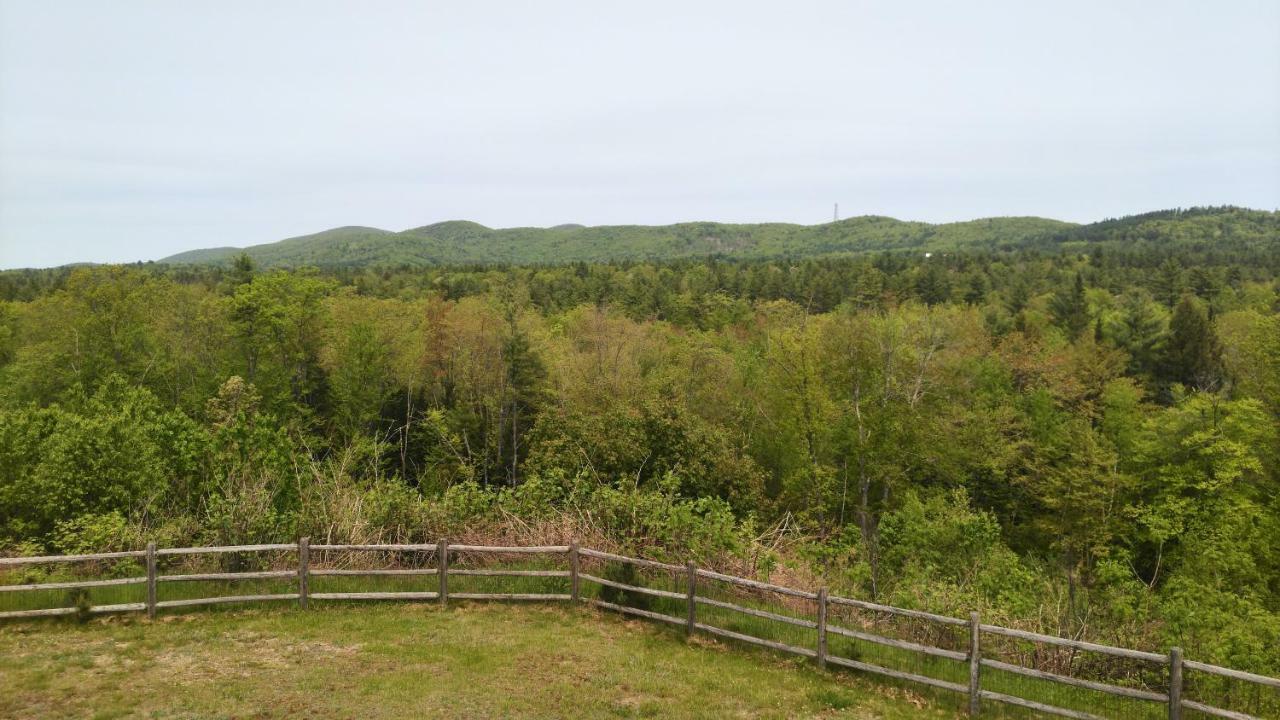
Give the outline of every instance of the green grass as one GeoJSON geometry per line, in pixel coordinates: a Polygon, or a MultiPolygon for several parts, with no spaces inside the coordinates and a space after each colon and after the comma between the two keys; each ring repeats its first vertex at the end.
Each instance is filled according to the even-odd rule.
{"type": "MultiPolygon", "coordinates": [[[[1161,703],[1128,699],[989,669],[983,669],[983,688],[1066,708],[1085,711],[1105,717],[1160,718],[1167,712],[1161,703]]],[[[829,634],[830,654],[964,685],[968,679],[968,662],[938,658],[829,634]]],[[[914,639],[961,652],[967,651],[968,629],[936,625],[915,620],[832,607],[831,623],[887,636],[914,639]]],[[[744,634],[809,649],[814,649],[817,631],[702,604],[698,606],[698,622],[744,634]]],[[[271,580],[163,582],[158,588],[160,600],[185,598],[296,592],[296,580],[271,580]]],[[[720,599],[806,620],[815,620],[814,602],[800,599],[785,600],[771,593],[744,595],[717,581],[701,579],[698,586],[699,596],[720,599]]],[[[392,591],[435,591],[439,580],[432,576],[411,577],[312,577],[311,592],[392,591]]],[[[506,578],[451,576],[450,592],[483,592],[568,593],[567,578],[506,578]]],[[[946,715],[965,705],[965,696],[880,676],[837,671],[836,675],[859,676],[868,685],[920,701],[946,715]]],[[[0,611],[70,605],[67,591],[0,593],[0,611]]],[[[146,597],[144,586],[94,588],[89,593],[94,605],[140,602],[146,597]]],[[[684,572],[643,571],[629,582],[676,592],[685,591],[684,572]]],[[[863,700],[836,686],[819,691],[814,702],[831,710],[864,708],[863,700]]],[[[756,661],[775,668],[782,664],[809,674],[809,663],[800,658],[729,643],[754,656],[756,661]]],[[[556,557],[522,557],[502,563],[509,569],[563,569],[563,559],[556,557]]],[[[648,597],[644,607],[683,621],[687,609],[683,600],[648,597]]],[[[213,624],[250,606],[240,604],[178,610],[171,612],[210,616],[213,624]]],[[[1020,718],[1036,716],[1022,709],[989,701],[984,703],[983,717],[1020,718]]],[[[312,600],[321,613],[341,607],[359,615],[367,609],[375,614],[384,610],[364,605],[312,600]]],[[[682,640],[681,632],[647,620],[630,626],[650,628],[644,632],[682,640]]],[[[1190,697],[1233,708],[1240,700],[1226,701],[1216,693],[1188,688],[1190,697]]],[[[608,576],[605,563],[584,559],[583,573],[608,576]]],[[[597,596],[602,588],[584,578],[581,591],[585,597],[597,596]]],[[[120,564],[112,573],[121,576],[138,575],[139,569],[120,564]]],[[[282,601],[266,612],[288,613],[295,603],[282,601]]],[[[526,612],[516,604],[496,604],[497,611],[526,612]]],[[[1162,691],[1161,677],[1147,677],[1148,688],[1162,691]]],[[[458,559],[453,567],[467,567],[474,558],[458,559]]],[[[1245,709],[1265,706],[1263,699],[1253,699],[1245,709]]],[[[104,622],[136,623],[136,616],[104,622]]],[[[770,716],[757,708],[747,716],[770,716]]],[[[631,597],[622,600],[627,605],[644,598],[631,597]]],[[[191,572],[190,568],[174,568],[166,572],[191,572]]],[[[16,575],[4,578],[10,583],[22,579],[16,575]]],[[[176,621],[177,616],[164,616],[166,622],[176,621]]],[[[55,579],[68,579],[75,574],[63,574],[55,579]]],[[[565,613],[574,612],[566,606],[560,606],[565,613]]],[[[208,565],[201,570],[221,569],[208,565]]]]}
{"type": "Polygon", "coordinates": [[[68,620],[11,623],[0,626],[0,673],[6,691],[0,695],[0,717],[470,717],[700,717],[957,718],[959,705],[847,673],[818,671],[808,662],[699,638],[687,643],[680,632],[607,614],[555,605],[461,604],[444,611],[431,604],[354,605],[327,603],[305,613],[292,608],[210,611],[166,616],[150,622],[136,616],[94,620],[82,625],[68,620]]]}
{"type": "MultiPolygon", "coordinates": [[[[1164,704],[1119,697],[984,667],[982,674],[982,688],[1073,710],[1079,710],[1105,717],[1157,720],[1168,715],[1164,704]]],[[[969,674],[968,663],[895,648],[828,633],[828,652],[832,655],[967,686],[969,674]]],[[[920,636],[907,632],[907,625],[928,626],[939,636],[925,643],[967,653],[968,629],[832,606],[829,623],[889,637],[920,640],[920,636]],[[855,621],[875,618],[879,624],[867,628],[855,621]]],[[[716,627],[801,648],[814,649],[816,641],[816,630],[706,605],[698,605],[698,622],[716,627]]],[[[816,604],[812,601],[784,598],[771,593],[744,595],[719,582],[703,579],[698,584],[699,595],[806,620],[816,620],[816,604]]],[[[938,703],[966,704],[967,696],[881,676],[870,676],[874,681],[929,694],[938,703]]],[[[1035,712],[993,701],[983,702],[982,717],[1007,718],[1043,717],[1035,712]]],[[[682,592],[684,578],[653,571],[644,573],[643,586],[682,592]]],[[[651,598],[648,609],[682,619],[685,615],[684,601],[651,598]]],[[[593,594],[596,586],[584,582],[584,593],[593,594]]]]}

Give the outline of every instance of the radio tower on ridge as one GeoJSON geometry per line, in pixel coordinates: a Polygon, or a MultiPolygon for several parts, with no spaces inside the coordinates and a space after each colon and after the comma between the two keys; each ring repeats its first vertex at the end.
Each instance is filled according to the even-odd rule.
{"type": "Polygon", "coordinates": [[[833,222],[839,222],[839,207],[837,202],[834,206],[833,217],[833,222]]]}

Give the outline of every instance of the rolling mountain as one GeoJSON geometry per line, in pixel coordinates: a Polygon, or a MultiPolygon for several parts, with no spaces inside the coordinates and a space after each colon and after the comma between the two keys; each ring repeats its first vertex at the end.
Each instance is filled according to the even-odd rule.
{"type": "Polygon", "coordinates": [[[1237,243],[1275,242],[1280,236],[1280,213],[1232,208],[1205,208],[1165,211],[1083,225],[1035,217],[1001,217],[941,224],[905,221],[879,216],[863,216],[817,226],[778,223],[744,224],[697,222],[660,226],[621,225],[588,227],[570,224],[552,227],[493,229],[470,221],[448,221],[397,232],[353,225],[246,248],[223,247],[184,252],[159,261],[170,264],[225,264],[244,251],[261,267],[344,267],[461,264],[527,264],[589,261],[670,259],[714,255],[739,258],[806,257],[900,250],[929,251],[1087,245],[1118,242],[1237,243]]]}

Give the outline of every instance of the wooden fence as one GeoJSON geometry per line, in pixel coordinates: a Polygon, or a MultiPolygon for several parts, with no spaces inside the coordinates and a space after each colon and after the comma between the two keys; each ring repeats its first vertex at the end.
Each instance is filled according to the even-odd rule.
{"type": "Polygon", "coordinates": [[[144,611],[151,618],[161,609],[228,603],[295,601],[304,609],[313,600],[434,600],[445,606],[449,600],[511,600],[584,602],[606,609],[684,627],[686,634],[702,633],[811,658],[820,666],[840,666],[967,695],[969,715],[977,716],[984,700],[1082,720],[1095,720],[1101,716],[981,688],[984,668],[1115,696],[1166,705],[1169,719],[1179,720],[1184,709],[1232,720],[1258,720],[1257,716],[1217,707],[1183,697],[1184,675],[1190,671],[1280,690],[1280,679],[1184,659],[1177,647],[1164,654],[1119,648],[981,623],[977,611],[962,619],[830,595],[825,588],[812,592],[710,571],[692,564],[676,565],[568,545],[552,546],[486,546],[450,544],[443,540],[433,544],[312,544],[304,537],[298,543],[162,549],[150,543],[145,550],[78,555],[0,558],[0,569],[25,565],[131,559],[145,562],[146,576],[94,580],[0,585],[0,593],[84,589],[145,584],[146,602],[3,611],[0,619],[144,611]],[[1058,646],[1148,664],[1167,679],[1167,693],[1089,680],[983,657],[984,635],[1058,646]],[[967,648],[963,651],[892,638],[832,623],[831,610],[849,608],[909,618],[959,630],[967,635],[967,648]],[[967,682],[954,682],[828,653],[828,640],[832,635],[968,665],[967,682]],[[171,574],[158,574],[158,559],[167,556],[270,552],[296,553],[296,566],[286,570],[171,574]],[[296,592],[158,600],[157,585],[166,582],[252,580],[296,581],[296,592]],[[813,631],[813,646],[801,646],[722,628],[699,620],[699,606],[710,607],[813,631]],[[363,569],[312,567],[312,553],[393,551],[427,553],[437,560],[433,568],[377,568],[363,569]],[[390,592],[310,592],[311,578],[331,576],[435,576],[434,589],[390,592]],[[497,593],[449,592],[449,578],[462,576],[558,578],[568,582],[569,593],[497,593]],[[813,602],[816,609],[812,620],[709,597],[698,589],[706,580],[724,583],[748,593],[813,602]],[[673,591],[620,582],[581,571],[583,558],[671,573],[682,580],[683,590],[673,591]],[[566,556],[566,569],[450,568],[450,556],[462,553],[566,556]],[[636,593],[675,602],[685,609],[677,616],[583,595],[583,582],[625,593],[636,593]]]}

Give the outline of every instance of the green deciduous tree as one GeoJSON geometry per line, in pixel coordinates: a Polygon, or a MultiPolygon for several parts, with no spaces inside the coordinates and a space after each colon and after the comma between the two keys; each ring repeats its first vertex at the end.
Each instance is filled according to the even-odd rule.
{"type": "Polygon", "coordinates": [[[253,277],[251,282],[238,286],[229,301],[228,311],[237,358],[236,366],[246,380],[257,387],[267,406],[278,412],[322,404],[324,377],[318,364],[324,323],[322,298],[330,286],[327,282],[311,275],[277,271],[253,277]]]}

